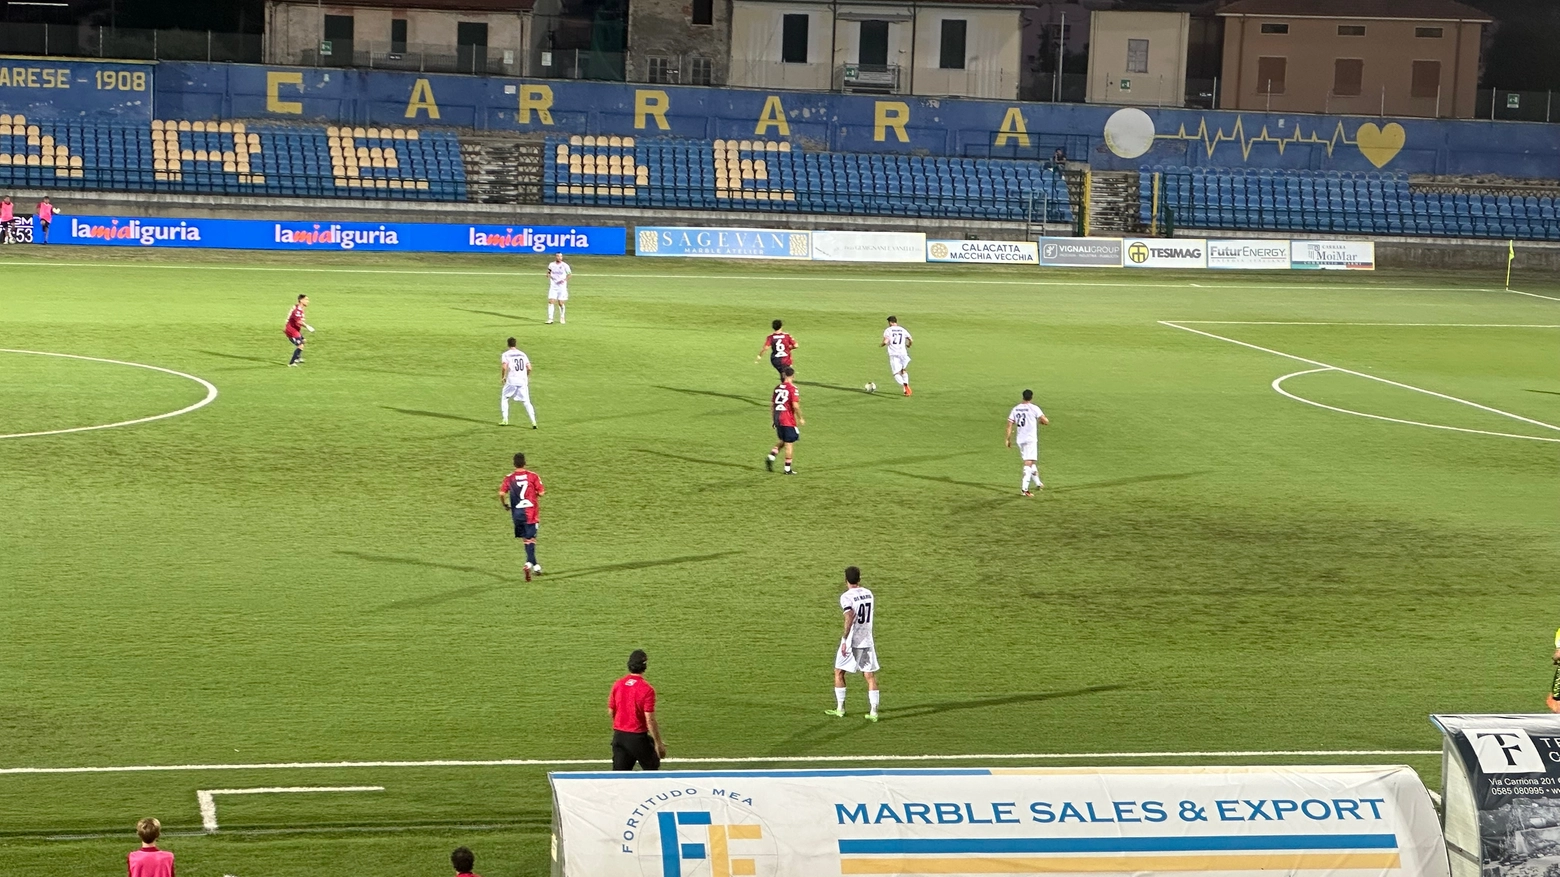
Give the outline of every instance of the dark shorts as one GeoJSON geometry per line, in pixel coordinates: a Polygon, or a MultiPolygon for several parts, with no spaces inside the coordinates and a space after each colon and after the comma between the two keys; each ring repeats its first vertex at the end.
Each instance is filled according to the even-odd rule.
{"type": "Polygon", "coordinates": [[[523,516],[513,516],[515,538],[533,540],[536,538],[539,524],[533,523],[525,523],[523,516]]]}
{"type": "Polygon", "coordinates": [[[790,363],[778,357],[771,357],[770,361],[772,366],[776,370],[778,375],[783,378],[785,369],[790,366],[790,363]]]}
{"type": "Polygon", "coordinates": [[[289,335],[288,340],[296,347],[300,347],[304,346],[305,340],[302,335],[296,337],[289,335]]]}
{"type": "Polygon", "coordinates": [[[612,759],[614,771],[631,771],[637,762],[644,770],[658,770],[660,766],[660,759],[656,751],[654,742],[648,733],[637,733],[614,730],[612,741],[612,759]]]}
{"type": "Polygon", "coordinates": [[[797,427],[776,425],[775,430],[778,440],[783,443],[795,443],[799,441],[799,432],[797,427]]]}

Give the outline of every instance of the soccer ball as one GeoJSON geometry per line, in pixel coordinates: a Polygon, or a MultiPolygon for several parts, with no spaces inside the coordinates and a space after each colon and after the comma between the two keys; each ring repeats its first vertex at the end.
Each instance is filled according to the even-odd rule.
{"type": "Polygon", "coordinates": [[[864,385],[865,392],[870,393],[874,393],[877,388],[875,382],[869,382],[864,385]]]}

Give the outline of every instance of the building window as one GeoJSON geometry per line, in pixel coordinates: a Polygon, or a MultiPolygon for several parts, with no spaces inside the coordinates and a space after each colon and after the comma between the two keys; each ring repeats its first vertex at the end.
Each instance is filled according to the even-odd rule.
{"type": "Polygon", "coordinates": [[[1339,36],[1366,36],[1366,27],[1363,25],[1338,25],[1337,32],[1339,36]]]}
{"type": "Polygon", "coordinates": [[[713,0],[692,0],[691,13],[691,24],[696,25],[713,25],[713,0]]]}
{"type": "Polygon", "coordinates": [[[1430,38],[1439,39],[1443,37],[1444,31],[1442,27],[1415,27],[1415,36],[1418,38],[1430,38]]]}
{"type": "Polygon", "coordinates": [[[964,69],[966,65],[966,51],[967,21],[960,19],[946,19],[941,22],[940,69],[964,69]]]}
{"type": "Polygon", "coordinates": [[[1287,64],[1287,58],[1281,57],[1259,57],[1257,68],[1257,94],[1283,94],[1285,90],[1285,79],[1287,64]]]}
{"type": "Polygon", "coordinates": [[[324,63],[337,66],[349,66],[353,64],[354,19],[353,15],[325,15],[323,40],[320,49],[324,59],[324,63]]]}
{"type": "Polygon", "coordinates": [[[1289,25],[1286,23],[1263,23],[1260,28],[1261,34],[1289,34],[1289,25]]]}
{"type": "Polygon", "coordinates": [[[1413,61],[1412,72],[1411,97],[1416,98],[1436,98],[1440,93],[1441,61],[1413,61]]]}
{"type": "Polygon", "coordinates": [[[787,14],[783,16],[782,39],[782,63],[808,63],[809,22],[810,16],[806,14],[787,14]]]}
{"type": "Polygon", "coordinates": [[[672,59],[665,57],[649,57],[647,61],[647,82],[658,84],[670,84],[675,82],[675,67],[672,59]]]}
{"type": "Polygon", "coordinates": [[[860,29],[858,49],[858,62],[862,67],[886,69],[888,64],[889,50],[889,32],[890,22],[881,20],[860,21],[860,29]]]}
{"type": "Polygon", "coordinates": [[[1145,39],[1129,39],[1127,42],[1126,73],[1148,73],[1149,49],[1150,40],[1145,39]]]}
{"type": "Polygon", "coordinates": [[[690,58],[689,65],[689,84],[707,86],[712,84],[713,74],[713,65],[711,59],[695,56],[690,58]]]}
{"type": "Polygon", "coordinates": [[[1335,59],[1333,91],[1334,96],[1359,96],[1362,92],[1363,59],[1335,59]]]}
{"type": "Polygon", "coordinates": [[[408,21],[404,19],[392,19],[390,33],[391,53],[403,54],[407,51],[408,31],[408,21]]]}

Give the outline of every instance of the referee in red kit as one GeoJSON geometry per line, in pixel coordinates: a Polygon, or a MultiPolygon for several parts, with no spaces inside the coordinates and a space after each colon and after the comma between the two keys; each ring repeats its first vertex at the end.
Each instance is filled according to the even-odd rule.
{"type": "Polygon", "coordinates": [[[610,693],[608,707],[613,721],[612,758],[614,771],[632,771],[636,762],[645,770],[658,770],[666,751],[655,716],[655,690],[642,676],[647,667],[647,654],[637,649],[630,654],[627,664],[628,674],[615,682],[610,693]]]}

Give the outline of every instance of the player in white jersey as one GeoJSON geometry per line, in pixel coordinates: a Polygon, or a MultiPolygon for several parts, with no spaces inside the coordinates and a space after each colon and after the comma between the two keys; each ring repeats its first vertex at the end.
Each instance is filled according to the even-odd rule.
{"type": "Polygon", "coordinates": [[[829,715],[843,717],[846,694],[846,673],[860,672],[867,682],[870,712],[864,717],[871,722],[878,721],[879,691],[876,675],[879,668],[873,636],[873,627],[875,611],[874,597],[871,591],[860,585],[860,571],[855,565],[845,569],[846,587],[840,598],[844,627],[839,649],[836,654],[834,677],[835,709],[824,711],[829,715]]]}
{"type": "Polygon", "coordinates": [[[507,340],[508,348],[501,356],[501,374],[503,381],[501,396],[502,425],[509,425],[509,404],[512,399],[520,402],[529,416],[533,429],[537,428],[536,415],[529,396],[529,377],[532,366],[527,354],[517,349],[516,339],[512,337],[507,340]]]}
{"type": "Polygon", "coordinates": [[[910,361],[909,348],[913,343],[913,339],[908,331],[898,325],[897,318],[891,315],[887,317],[888,327],[884,330],[881,346],[887,348],[890,370],[894,378],[903,388],[903,396],[913,395],[907,373],[907,368],[910,361]]]}
{"type": "Polygon", "coordinates": [[[568,279],[572,273],[572,267],[565,261],[562,253],[557,253],[554,261],[548,264],[546,271],[549,281],[547,316],[546,323],[551,324],[554,320],[554,309],[556,308],[560,323],[566,324],[566,304],[568,300],[568,279]]]}
{"type": "Polygon", "coordinates": [[[1023,466],[1023,476],[1021,482],[1021,492],[1024,497],[1033,496],[1029,489],[1031,477],[1036,488],[1044,488],[1037,469],[1038,449],[1038,426],[1050,425],[1048,420],[1040,408],[1032,403],[1033,391],[1026,388],[1022,394],[1023,401],[1011,410],[1005,430],[1005,446],[1012,448],[1015,431],[1023,466]]]}

